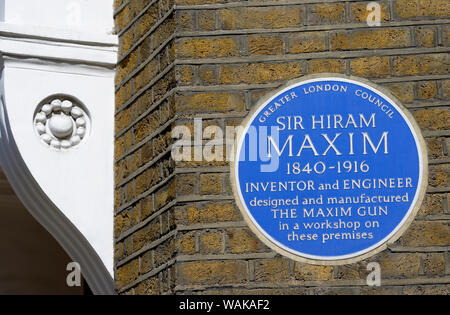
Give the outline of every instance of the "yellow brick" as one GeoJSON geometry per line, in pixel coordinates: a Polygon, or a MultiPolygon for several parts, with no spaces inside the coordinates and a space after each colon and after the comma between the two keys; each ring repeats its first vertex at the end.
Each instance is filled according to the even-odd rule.
{"type": "Polygon", "coordinates": [[[196,252],[195,247],[195,236],[194,232],[191,232],[180,236],[178,240],[177,241],[177,247],[180,253],[185,254],[193,254],[196,252]]]}
{"type": "Polygon", "coordinates": [[[393,68],[394,74],[398,76],[413,75],[441,74],[448,74],[450,71],[450,55],[446,53],[445,54],[441,54],[406,56],[402,56],[394,57],[393,62],[393,68]]]}
{"type": "Polygon", "coordinates": [[[183,39],[178,42],[178,53],[180,58],[217,58],[239,56],[240,54],[237,42],[233,38],[229,37],[223,37],[219,38],[203,38],[199,39],[191,38],[183,39]]]}
{"type": "Polygon", "coordinates": [[[191,12],[189,11],[179,11],[178,10],[176,19],[177,25],[177,29],[181,31],[190,31],[194,30],[194,19],[191,12]]]}
{"type": "Polygon", "coordinates": [[[145,280],[141,282],[136,286],[135,290],[135,294],[138,295],[156,295],[160,293],[159,290],[159,278],[157,277],[152,277],[150,278],[145,280]]]}
{"type": "Polygon", "coordinates": [[[290,49],[290,53],[297,54],[311,52],[317,52],[326,50],[325,38],[325,34],[321,32],[308,32],[304,33],[293,34],[289,37],[290,49]]]}
{"type": "Polygon", "coordinates": [[[223,179],[223,178],[221,174],[201,174],[200,177],[200,194],[205,195],[217,195],[222,193],[223,179]]]}
{"type": "Polygon", "coordinates": [[[337,3],[335,4],[316,4],[312,6],[308,15],[308,24],[330,24],[341,23],[345,22],[345,4],[341,3],[337,3]]]}
{"type": "Polygon", "coordinates": [[[427,82],[422,82],[417,84],[417,94],[419,99],[428,99],[435,98],[437,94],[437,87],[435,82],[433,81],[425,81],[427,82]]]}
{"type": "Polygon", "coordinates": [[[254,36],[249,36],[248,41],[248,50],[250,55],[277,55],[282,54],[283,48],[283,40],[281,36],[275,35],[252,35],[254,36]]]}
{"type": "Polygon", "coordinates": [[[373,259],[380,264],[381,272],[382,279],[390,278],[407,277],[417,277],[419,274],[421,261],[420,260],[420,254],[411,253],[394,253],[394,254],[386,252],[373,259]]]}
{"type": "Polygon", "coordinates": [[[353,31],[342,31],[335,33],[331,36],[330,44],[332,50],[341,50],[364,49],[393,48],[408,47],[410,44],[410,33],[409,29],[390,29],[359,30],[353,31]]]}
{"type": "Polygon", "coordinates": [[[188,262],[179,264],[177,269],[178,281],[182,284],[187,284],[191,285],[200,284],[208,284],[217,285],[242,283],[248,281],[248,274],[247,263],[243,261],[203,261],[199,262],[188,262]]]}
{"type": "Polygon", "coordinates": [[[410,103],[414,101],[414,84],[410,82],[404,82],[400,83],[394,83],[390,84],[387,86],[393,95],[395,96],[401,101],[405,103],[410,103]]]}
{"type": "Polygon", "coordinates": [[[240,29],[274,29],[292,27],[297,27],[301,25],[301,7],[273,6],[269,7],[249,8],[241,8],[225,9],[220,11],[220,17],[223,22],[223,29],[227,30],[240,29]]]}
{"type": "Polygon", "coordinates": [[[424,130],[446,130],[450,129],[450,109],[423,109],[425,110],[420,110],[413,112],[414,116],[420,127],[424,130]]]}
{"type": "Polygon", "coordinates": [[[240,253],[251,252],[257,252],[261,250],[264,246],[254,234],[249,231],[245,229],[240,229],[236,230],[231,230],[227,232],[229,248],[229,251],[234,254],[240,253]]]}
{"type": "Polygon", "coordinates": [[[311,60],[308,64],[308,73],[312,74],[315,73],[327,72],[344,73],[346,65],[345,66],[345,61],[341,59],[318,59],[314,60],[311,60]]]}
{"type": "Polygon", "coordinates": [[[389,57],[368,57],[366,58],[361,58],[355,59],[350,61],[350,67],[352,74],[359,76],[363,76],[378,77],[386,76],[390,74],[390,64],[389,57]]]}
{"type": "Polygon", "coordinates": [[[182,85],[189,85],[193,84],[193,80],[195,75],[194,71],[194,67],[185,65],[181,65],[176,67],[176,80],[182,85]]]}
{"type": "Polygon", "coordinates": [[[210,30],[214,30],[215,28],[215,11],[213,10],[205,10],[207,11],[203,11],[199,12],[198,17],[199,30],[204,31],[210,30]]]}
{"type": "Polygon", "coordinates": [[[290,263],[288,259],[284,258],[275,258],[275,259],[259,261],[255,262],[255,281],[264,281],[277,282],[286,281],[290,279],[290,270],[289,265],[290,263]]]}
{"type": "Polygon", "coordinates": [[[279,80],[288,80],[299,77],[302,73],[302,67],[300,63],[296,62],[291,62],[287,63],[259,63],[231,65],[224,65],[220,67],[219,79],[221,84],[235,84],[246,83],[250,84],[267,83],[279,80]]]}
{"type": "Polygon", "coordinates": [[[189,205],[182,208],[178,210],[177,214],[177,220],[182,224],[191,225],[189,224],[206,223],[213,223],[222,222],[237,221],[241,219],[240,213],[238,211],[235,207],[233,203],[227,202],[210,202],[200,205],[189,205]]]}
{"type": "Polygon", "coordinates": [[[307,264],[295,263],[295,279],[303,281],[318,281],[333,280],[333,266],[320,266],[307,264]]]}
{"type": "Polygon", "coordinates": [[[422,47],[434,47],[435,45],[436,29],[432,27],[420,27],[416,28],[415,33],[418,45],[422,47]]]}
{"type": "Polygon", "coordinates": [[[406,19],[424,17],[448,17],[450,14],[450,2],[447,0],[399,0],[395,2],[394,9],[396,14],[401,18],[406,19]]]}
{"type": "Polygon", "coordinates": [[[199,242],[200,252],[203,253],[221,253],[222,251],[222,237],[220,232],[208,232],[201,234],[199,238],[199,242]]]}
{"type": "Polygon", "coordinates": [[[422,259],[423,261],[424,274],[428,276],[435,276],[439,275],[443,276],[445,272],[445,259],[444,254],[440,253],[428,253],[427,255],[426,253],[422,259]]]}
{"type": "Polygon", "coordinates": [[[449,186],[450,180],[450,165],[448,164],[443,164],[439,165],[435,165],[430,167],[429,174],[429,185],[433,187],[440,187],[444,188],[449,186]]]}
{"type": "MultiPolygon", "coordinates": [[[[351,3],[350,6],[351,16],[351,20],[357,22],[362,22],[366,23],[367,22],[367,18],[370,12],[372,11],[368,11],[367,8],[368,2],[358,2],[356,3],[351,3]]],[[[379,3],[381,7],[381,21],[389,21],[390,18],[389,9],[386,3],[378,1],[376,2],[379,3]]]]}
{"type": "Polygon", "coordinates": [[[450,243],[450,224],[445,222],[425,221],[418,221],[414,222],[401,239],[401,243],[406,246],[448,246],[450,243]]]}
{"type": "Polygon", "coordinates": [[[121,288],[137,279],[139,270],[139,261],[140,260],[136,259],[118,268],[117,273],[116,282],[118,287],[121,288]]]}
{"type": "Polygon", "coordinates": [[[201,111],[214,112],[241,111],[244,109],[244,103],[243,96],[239,93],[215,92],[209,93],[198,93],[187,95],[181,95],[177,97],[177,108],[179,112],[203,112],[201,111]]]}
{"type": "Polygon", "coordinates": [[[214,66],[205,65],[201,65],[199,69],[199,76],[202,81],[203,84],[208,85],[215,85],[217,82],[216,74],[214,66]]]}

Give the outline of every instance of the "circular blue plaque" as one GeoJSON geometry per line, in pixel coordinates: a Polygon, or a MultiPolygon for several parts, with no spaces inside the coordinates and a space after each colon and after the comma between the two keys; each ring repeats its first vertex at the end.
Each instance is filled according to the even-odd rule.
{"type": "Polygon", "coordinates": [[[427,183],[427,157],[425,145],[419,129],[411,115],[391,96],[364,79],[334,75],[309,76],[276,92],[254,109],[244,121],[242,130],[235,144],[235,155],[232,164],[232,184],[238,205],[251,229],[269,246],[283,255],[302,261],[324,264],[347,263],[365,258],[386,248],[387,244],[396,240],[412,221],[423,199],[427,183]]]}

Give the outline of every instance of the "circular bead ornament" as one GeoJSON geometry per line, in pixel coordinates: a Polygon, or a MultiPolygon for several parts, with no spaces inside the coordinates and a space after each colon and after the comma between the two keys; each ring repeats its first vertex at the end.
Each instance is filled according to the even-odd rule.
{"type": "Polygon", "coordinates": [[[34,117],[34,128],[36,133],[44,144],[58,150],[68,150],[78,145],[83,142],[89,133],[90,125],[90,119],[83,107],[73,99],[67,97],[62,99],[60,98],[51,99],[38,106],[37,110],[34,117]]]}

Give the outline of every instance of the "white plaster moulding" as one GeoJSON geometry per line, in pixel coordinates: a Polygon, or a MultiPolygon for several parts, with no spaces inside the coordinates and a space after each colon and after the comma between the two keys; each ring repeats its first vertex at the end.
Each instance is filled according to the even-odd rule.
{"type": "Polygon", "coordinates": [[[112,76],[111,72],[113,71],[111,68],[103,66],[100,64],[94,64],[73,62],[69,60],[55,60],[31,57],[23,56],[25,57],[10,55],[5,55],[0,51],[0,58],[7,62],[9,68],[26,69],[31,69],[43,71],[50,71],[60,73],[74,74],[98,77],[110,77],[112,76]]]}
{"type": "Polygon", "coordinates": [[[78,64],[83,64],[94,65],[111,69],[115,68],[117,61],[117,54],[118,50],[117,41],[117,37],[112,35],[93,35],[92,38],[81,36],[79,32],[61,31],[60,36],[45,37],[45,32],[39,29],[35,32],[31,32],[29,27],[8,25],[4,23],[0,23],[0,52],[6,56],[11,56],[24,59],[33,58],[78,64]],[[30,32],[21,32],[27,30],[30,32]]]}
{"type": "Polygon", "coordinates": [[[47,229],[66,251],[70,257],[80,263],[83,267],[82,272],[91,289],[95,294],[104,295],[116,295],[114,282],[110,274],[104,265],[101,259],[86,239],[71,222],[67,219],[42,190],[31,174],[18,149],[13,137],[10,126],[6,107],[4,104],[3,96],[0,100],[0,161],[4,172],[17,195],[21,201],[36,220],[47,229]]]}
{"type": "Polygon", "coordinates": [[[69,42],[89,45],[106,46],[118,46],[118,39],[116,35],[83,32],[79,31],[59,29],[39,26],[33,26],[12,24],[3,22],[0,22],[0,35],[2,36],[18,38],[17,37],[45,39],[57,42],[69,42]]]}
{"type": "Polygon", "coordinates": [[[117,51],[113,49],[108,50],[83,46],[83,45],[48,42],[39,40],[16,39],[0,37],[0,50],[3,55],[11,56],[15,56],[23,58],[40,58],[50,60],[65,61],[73,63],[81,63],[97,65],[111,68],[115,67],[117,60],[117,51]]]}

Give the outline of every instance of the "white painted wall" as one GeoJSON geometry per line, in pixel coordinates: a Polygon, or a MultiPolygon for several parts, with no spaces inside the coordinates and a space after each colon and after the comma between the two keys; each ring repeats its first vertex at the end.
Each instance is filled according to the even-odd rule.
{"type": "Polygon", "coordinates": [[[0,0],[0,8],[4,8],[0,17],[4,19],[1,21],[11,24],[44,27],[62,29],[68,29],[92,33],[111,34],[114,28],[113,11],[113,2],[110,0],[0,0]]]}

